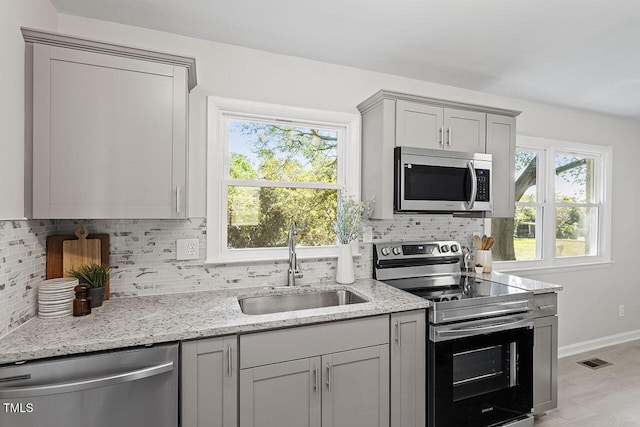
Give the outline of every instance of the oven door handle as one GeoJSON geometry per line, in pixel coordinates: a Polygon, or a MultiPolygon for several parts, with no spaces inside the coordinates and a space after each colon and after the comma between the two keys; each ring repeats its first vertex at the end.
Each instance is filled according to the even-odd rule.
{"type": "Polygon", "coordinates": [[[467,210],[472,210],[475,203],[477,192],[477,177],[474,165],[470,159],[467,164],[467,168],[469,169],[471,177],[471,191],[470,200],[466,204],[467,210]]]}
{"type": "Polygon", "coordinates": [[[533,322],[529,317],[511,322],[501,322],[489,325],[483,325],[475,327],[441,330],[436,329],[434,332],[434,341],[440,341],[455,338],[472,336],[495,332],[504,331],[524,327],[533,328],[533,322]]]}

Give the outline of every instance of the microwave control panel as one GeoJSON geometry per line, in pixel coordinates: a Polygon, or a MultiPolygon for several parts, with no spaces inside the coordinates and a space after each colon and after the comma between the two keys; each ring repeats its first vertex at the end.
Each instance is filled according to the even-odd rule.
{"type": "Polygon", "coordinates": [[[475,201],[489,201],[490,199],[489,189],[490,175],[490,171],[486,169],[476,169],[477,183],[477,191],[475,201]]]}

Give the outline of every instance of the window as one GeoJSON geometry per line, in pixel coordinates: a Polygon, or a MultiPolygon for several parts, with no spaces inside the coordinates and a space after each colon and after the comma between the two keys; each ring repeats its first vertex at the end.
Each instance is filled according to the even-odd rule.
{"type": "Polygon", "coordinates": [[[337,255],[335,231],[333,231],[338,195],[342,193],[359,198],[359,181],[360,115],[330,112],[210,97],[208,103],[209,108],[208,149],[207,253],[208,262],[224,262],[287,259],[288,231],[292,221],[296,221],[298,232],[297,240],[299,257],[317,257],[337,255]]]}
{"type": "Polygon", "coordinates": [[[610,163],[611,147],[572,143],[538,138],[519,136],[517,140],[515,179],[515,218],[491,218],[491,232],[496,241],[493,251],[494,260],[506,262],[501,268],[509,269],[563,266],[610,261],[611,170],[610,163]]]}

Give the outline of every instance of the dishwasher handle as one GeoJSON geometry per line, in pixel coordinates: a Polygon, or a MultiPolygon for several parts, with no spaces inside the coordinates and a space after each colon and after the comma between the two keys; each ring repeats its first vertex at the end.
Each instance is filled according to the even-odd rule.
{"type": "Polygon", "coordinates": [[[169,372],[174,369],[174,361],[164,363],[140,369],[95,378],[56,384],[51,384],[23,387],[16,387],[0,388],[0,398],[7,399],[19,398],[58,394],[98,388],[147,378],[169,372]]]}

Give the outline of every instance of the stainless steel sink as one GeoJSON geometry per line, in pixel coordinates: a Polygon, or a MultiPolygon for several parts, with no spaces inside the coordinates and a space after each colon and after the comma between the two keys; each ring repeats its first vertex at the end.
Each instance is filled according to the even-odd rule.
{"type": "Polygon", "coordinates": [[[270,295],[266,296],[238,298],[238,302],[243,313],[250,315],[266,314],[334,306],[354,304],[368,302],[365,298],[359,296],[348,290],[333,290],[329,291],[322,291],[307,293],[270,295]]]}

